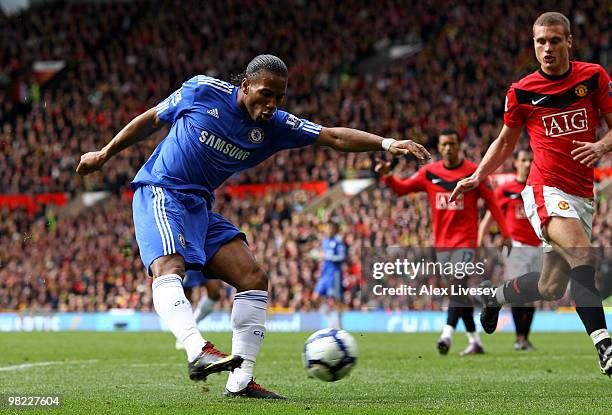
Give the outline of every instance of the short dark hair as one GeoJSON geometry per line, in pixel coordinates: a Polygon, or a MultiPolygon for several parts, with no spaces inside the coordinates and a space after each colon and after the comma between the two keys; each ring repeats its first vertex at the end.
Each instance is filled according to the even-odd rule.
{"type": "Polygon", "coordinates": [[[273,74],[283,77],[288,77],[288,70],[284,61],[276,56],[269,54],[262,54],[254,57],[249,63],[243,73],[233,76],[232,77],[232,83],[239,85],[245,77],[252,78],[257,76],[261,71],[267,71],[273,74]]]}
{"type": "Polygon", "coordinates": [[[448,128],[441,131],[438,136],[438,141],[439,139],[439,137],[443,135],[452,135],[456,136],[459,142],[463,141],[462,140],[460,135],[458,131],[454,129],[450,128],[448,128]]]}
{"type": "Polygon", "coordinates": [[[329,224],[336,233],[340,231],[341,223],[341,219],[339,218],[332,218],[329,224]]]}
{"type": "Polygon", "coordinates": [[[556,12],[547,12],[540,15],[535,21],[533,27],[534,31],[536,26],[550,26],[559,25],[563,27],[565,36],[569,37],[571,33],[570,26],[570,22],[568,18],[564,15],[560,13],[556,12]]]}
{"type": "Polygon", "coordinates": [[[513,158],[516,159],[518,158],[521,152],[525,152],[531,154],[533,153],[530,147],[526,147],[528,148],[523,148],[515,149],[513,152],[513,158]]]}

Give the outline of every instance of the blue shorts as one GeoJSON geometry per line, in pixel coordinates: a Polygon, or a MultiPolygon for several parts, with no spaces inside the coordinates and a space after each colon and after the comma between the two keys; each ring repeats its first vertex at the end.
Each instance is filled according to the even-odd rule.
{"type": "Polygon", "coordinates": [[[314,290],[319,296],[324,296],[330,298],[335,298],[340,299],[343,290],[342,283],[342,275],[341,271],[337,271],[333,273],[328,273],[322,274],[315,287],[314,290]]]}
{"type": "Polygon", "coordinates": [[[221,247],[235,238],[240,236],[246,243],[246,235],[243,233],[220,214],[209,211],[206,199],[199,195],[155,186],[143,185],[135,190],[133,200],[133,215],[136,238],[139,246],[141,258],[147,270],[151,276],[150,264],[156,259],[162,256],[178,253],[184,258],[186,269],[194,269],[202,271],[207,262],[214,256],[221,247]]]}
{"type": "Polygon", "coordinates": [[[194,288],[205,285],[209,280],[209,278],[205,276],[203,272],[199,270],[191,269],[186,271],[186,275],[182,282],[184,288],[194,288]]]}

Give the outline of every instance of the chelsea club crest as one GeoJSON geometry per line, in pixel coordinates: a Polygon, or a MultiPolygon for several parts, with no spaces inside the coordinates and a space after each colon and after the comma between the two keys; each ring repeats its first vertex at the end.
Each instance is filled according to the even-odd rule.
{"type": "Polygon", "coordinates": [[[250,141],[255,144],[259,144],[263,141],[264,137],[264,133],[262,129],[260,128],[253,128],[248,133],[250,141]]]}

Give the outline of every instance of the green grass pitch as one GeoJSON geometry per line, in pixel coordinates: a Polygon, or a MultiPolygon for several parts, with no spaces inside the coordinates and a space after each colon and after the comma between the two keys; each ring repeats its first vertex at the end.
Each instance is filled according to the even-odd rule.
{"type": "MultiPolygon", "coordinates": [[[[534,352],[515,352],[512,347],[513,335],[498,334],[483,337],[487,355],[462,358],[457,353],[467,344],[463,333],[455,333],[453,346],[448,356],[438,356],[434,347],[438,334],[354,334],[359,346],[359,356],[356,368],[349,377],[334,383],[324,383],[307,377],[301,363],[301,350],[308,333],[268,333],[256,366],[256,378],[262,385],[290,397],[288,402],[268,402],[220,397],[227,375],[212,375],[206,384],[188,380],[184,352],[174,350],[174,339],[169,333],[0,333],[0,394],[61,394],[64,400],[63,407],[45,413],[137,414],[146,413],[192,414],[265,414],[426,413],[515,414],[534,413],[561,414],[610,413],[612,381],[600,374],[591,340],[584,334],[532,334],[532,340],[538,349],[534,352]]],[[[223,350],[229,350],[230,333],[214,333],[206,337],[223,350]]],[[[8,407],[0,407],[0,413],[11,413],[8,407]]],[[[18,410],[18,414],[38,412],[18,410]]]]}

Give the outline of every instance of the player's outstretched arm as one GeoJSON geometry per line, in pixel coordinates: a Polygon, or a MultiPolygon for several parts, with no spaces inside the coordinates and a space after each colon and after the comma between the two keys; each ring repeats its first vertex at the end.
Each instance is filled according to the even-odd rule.
{"type": "Polygon", "coordinates": [[[388,138],[386,139],[377,135],[354,129],[339,127],[323,128],[321,131],[317,140],[317,144],[330,147],[340,151],[349,152],[361,152],[382,150],[386,150],[395,155],[413,155],[423,162],[430,158],[429,152],[421,145],[411,140],[402,140],[398,141],[388,138]]]}
{"type": "Polygon", "coordinates": [[[504,125],[497,139],[491,144],[475,172],[469,177],[458,182],[450,197],[450,201],[454,201],[460,194],[474,189],[503,163],[512,153],[520,135],[522,127],[510,127],[504,125]]]}
{"type": "Polygon", "coordinates": [[[79,164],[76,169],[77,173],[84,176],[100,169],[112,157],[124,149],[146,138],[161,128],[163,124],[159,119],[155,108],[151,108],[133,119],[105,146],[101,150],[87,153],[81,156],[79,164]]]}
{"type": "Polygon", "coordinates": [[[408,178],[404,179],[400,179],[392,175],[390,169],[391,163],[380,159],[375,166],[375,173],[379,175],[382,181],[399,196],[414,192],[425,191],[426,187],[423,178],[423,171],[422,169],[408,178]]]}

